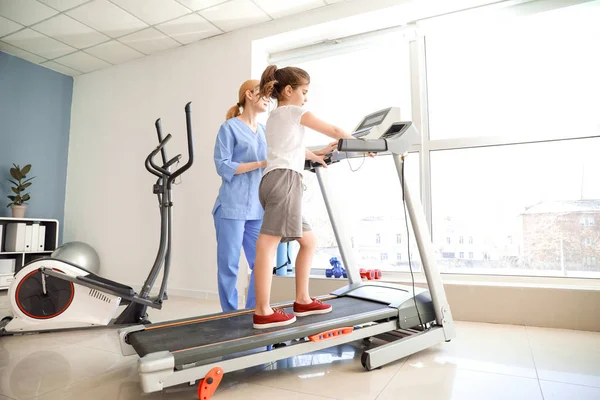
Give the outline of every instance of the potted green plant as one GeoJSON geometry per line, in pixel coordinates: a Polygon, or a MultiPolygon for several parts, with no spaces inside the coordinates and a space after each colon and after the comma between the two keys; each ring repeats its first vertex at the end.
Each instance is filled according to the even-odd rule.
{"type": "Polygon", "coordinates": [[[18,165],[13,164],[14,168],[10,168],[10,175],[15,180],[9,179],[9,180],[14,186],[10,188],[14,194],[7,197],[12,201],[6,207],[12,207],[12,216],[15,218],[23,218],[27,207],[26,202],[30,200],[30,194],[23,192],[32,185],[30,181],[35,178],[33,177],[26,179],[26,175],[31,171],[31,164],[26,165],[22,168],[18,165]]]}

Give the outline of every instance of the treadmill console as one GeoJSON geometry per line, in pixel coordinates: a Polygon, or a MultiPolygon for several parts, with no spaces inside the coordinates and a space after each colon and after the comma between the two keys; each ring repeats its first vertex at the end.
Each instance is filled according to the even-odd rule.
{"type": "Polygon", "coordinates": [[[384,138],[382,137],[390,126],[402,120],[401,119],[400,107],[390,107],[372,113],[364,117],[355,128],[352,134],[355,138],[366,139],[375,139],[384,138]]]}
{"type": "MultiPolygon", "coordinates": [[[[414,125],[411,121],[402,121],[399,107],[390,107],[372,113],[362,118],[352,133],[353,139],[339,139],[337,151],[328,155],[325,160],[327,164],[334,163],[346,158],[363,157],[366,152],[385,154],[401,154],[407,151],[414,145],[420,143],[420,136],[414,125]]],[[[305,163],[305,169],[310,170],[314,170],[318,165],[307,160],[305,163]]]]}

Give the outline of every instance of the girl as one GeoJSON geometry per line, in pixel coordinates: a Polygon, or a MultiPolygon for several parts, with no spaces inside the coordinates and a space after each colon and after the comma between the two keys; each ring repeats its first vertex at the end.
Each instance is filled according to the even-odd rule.
{"type": "Polygon", "coordinates": [[[309,275],[314,251],[316,247],[316,239],[310,227],[302,217],[302,174],[306,158],[327,167],[323,157],[337,147],[337,141],[316,152],[307,151],[303,145],[305,126],[337,140],[344,138],[353,138],[350,134],[337,127],[324,122],[302,108],[306,101],[310,80],[308,73],[300,68],[290,67],[279,69],[275,66],[269,66],[263,73],[260,83],[260,96],[277,100],[278,106],[270,114],[266,124],[267,154],[267,164],[259,189],[259,199],[264,209],[264,219],[257,242],[255,269],[256,305],[253,320],[254,328],[261,329],[291,324],[299,317],[308,315],[328,313],[332,310],[331,306],[309,296],[309,275]],[[296,297],[293,308],[294,315],[286,314],[283,310],[270,308],[270,293],[272,277],[272,262],[278,243],[296,239],[301,246],[296,259],[296,297]]]}
{"type": "MultiPolygon", "coordinates": [[[[267,110],[268,101],[259,95],[259,80],[248,80],[241,85],[238,95],[238,103],[228,111],[225,122],[220,126],[214,149],[214,160],[217,172],[223,179],[213,210],[217,242],[218,289],[222,311],[229,312],[238,309],[237,281],[239,268],[240,252],[242,245],[249,265],[253,271],[256,252],[256,243],[262,222],[263,210],[258,200],[258,188],[266,162],[266,142],[263,125],[257,123],[257,115],[267,110]],[[240,107],[243,111],[240,115],[240,107]]],[[[254,283],[254,271],[251,275],[246,308],[253,308],[255,304],[254,283]]]]}

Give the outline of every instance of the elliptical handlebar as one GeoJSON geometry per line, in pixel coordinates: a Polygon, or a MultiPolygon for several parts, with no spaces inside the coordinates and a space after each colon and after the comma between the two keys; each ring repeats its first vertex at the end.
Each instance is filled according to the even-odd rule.
{"type": "Polygon", "coordinates": [[[169,176],[168,183],[169,187],[171,185],[172,181],[192,166],[194,159],[194,150],[192,130],[191,115],[191,102],[188,102],[185,107],[186,119],[187,136],[188,152],[188,159],[187,163],[175,171],[169,176]]]}
{"type": "MultiPolygon", "coordinates": [[[[146,168],[152,173],[160,177],[163,175],[169,175],[169,171],[163,168],[156,165],[153,159],[158,153],[160,151],[164,151],[164,147],[169,140],[171,139],[172,135],[168,134],[150,154],[147,159],[146,168]],[[148,168],[148,162],[154,170],[153,171],[148,168]]],[[[166,160],[165,163],[166,165],[166,160]]]]}
{"type": "Polygon", "coordinates": [[[194,159],[194,152],[191,117],[191,102],[188,102],[185,107],[186,117],[188,155],[188,159],[187,163],[175,171],[171,172],[168,170],[172,165],[181,160],[182,156],[181,154],[167,161],[165,146],[167,142],[171,139],[172,135],[170,134],[163,138],[162,135],[162,124],[160,118],[155,121],[155,125],[159,140],[159,144],[148,156],[145,163],[146,169],[151,173],[159,178],[168,177],[168,186],[170,187],[173,181],[192,166],[194,159]],[[163,161],[163,166],[161,167],[156,164],[153,159],[158,153],[160,151],[163,161]]]}
{"type": "MultiPolygon", "coordinates": [[[[158,118],[155,123],[156,131],[157,131],[158,141],[160,144],[163,140],[162,125],[162,122],[160,118],[158,118]]],[[[167,164],[167,158],[166,151],[163,146],[161,150],[161,154],[163,163],[163,166],[167,164]]]]}
{"type": "Polygon", "coordinates": [[[167,169],[171,166],[177,162],[181,161],[182,155],[180,154],[170,160],[162,166],[162,168],[167,169]]]}

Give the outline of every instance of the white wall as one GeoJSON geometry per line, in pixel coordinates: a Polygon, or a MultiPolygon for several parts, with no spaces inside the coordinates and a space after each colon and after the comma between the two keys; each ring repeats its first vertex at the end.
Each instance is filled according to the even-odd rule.
{"type": "MultiPolygon", "coordinates": [[[[155,119],[162,118],[164,131],[174,135],[168,146],[168,156],[185,153],[185,121],[184,104],[193,101],[193,122],[195,145],[195,164],[183,177],[182,185],[174,187],[175,211],[174,224],[173,265],[169,285],[173,294],[203,295],[216,293],[216,243],[211,212],[220,183],[212,159],[214,139],[227,109],[237,101],[237,91],[241,82],[252,77],[250,73],[262,64],[252,59],[252,41],[346,17],[346,29],[358,31],[400,23],[398,15],[405,19],[412,2],[386,0],[356,1],[337,4],[214,38],[75,78],[72,111],[65,211],[65,241],[80,240],[92,244],[102,259],[102,276],[136,286],[141,284],[155,257],[159,238],[159,219],[156,199],[152,193],[154,178],[144,168],[144,158],[156,146],[155,119]],[[361,24],[357,16],[370,11],[371,24],[361,24]]],[[[304,29],[306,41],[326,34],[304,29]]],[[[428,3],[446,6],[447,2],[431,1],[428,3]]]]}
{"type": "Polygon", "coordinates": [[[131,284],[139,284],[154,260],[159,239],[159,218],[157,201],[151,191],[155,178],[146,171],[144,165],[145,156],[158,144],[153,122],[160,116],[165,133],[174,134],[167,147],[167,155],[172,157],[179,153],[186,154],[184,105],[192,100],[195,159],[193,167],[183,175],[181,185],[174,186],[174,222],[173,265],[170,287],[175,289],[215,291],[216,249],[211,211],[220,182],[212,161],[214,138],[227,109],[236,102],[236,86],[248,77],[249,47],[236,46],[235,51],[230,51],[228,38],[220,37],[195,47],[149,58],[82,77],[74,82],[74,90],[65,215],[65,240],[82,240],[91,244],[100,253],[103,276],[131,284]]]}

